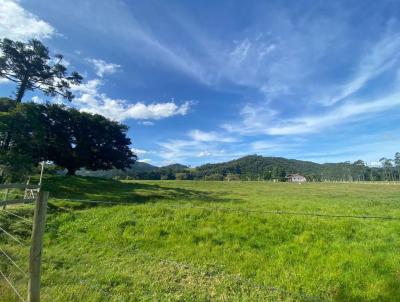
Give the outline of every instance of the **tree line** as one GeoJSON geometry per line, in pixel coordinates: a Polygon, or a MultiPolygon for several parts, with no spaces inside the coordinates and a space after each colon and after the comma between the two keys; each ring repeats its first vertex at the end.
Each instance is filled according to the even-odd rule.
{"type": "MultiPolygon", "coordinates": [[[[80,171],[79,175],[93,176],[120,179],[159,180],[204,180],[227,181],[240,180],[263,181],[286,181],[286,175],[291,174],[298,173],[305,176],[308,181],[389,181],[400,180],[399,163],[396,165],[394,159],[391,166],[369,167],[364,161],[360,160],[353,162],[332,163],[320,164],[308,161],[295,160],[278,157],[267,157],[255,155],[250,155],[234,160],[222,163],[204,165],[194,168],[176,164],[163,167],[156,167],[145,163],[139,162],[124,171],[119,170],[101,171],[94,172],[88,171],[80,171]]],[[[395,157],[400,158],[400,153],[396,153],[395,157]]]]}

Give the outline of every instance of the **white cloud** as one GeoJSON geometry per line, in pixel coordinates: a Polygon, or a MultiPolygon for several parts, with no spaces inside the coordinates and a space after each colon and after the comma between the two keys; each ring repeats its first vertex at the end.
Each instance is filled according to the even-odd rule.
{"type": "Polygon", "coordinates": [[[171,139],[164,142],[159,142],[158,144],[161,148],[157,153],[157,155],[167,161],[179,162],[184,161],[190,158],[194,159],[199,158],[221,159],[244,155],[244,153],[237,152],[233,146],[240,141],[234,137],[226,136],[217,132],[205,132],[197,129],[187,132],[187,139],[171,139]],[[226,148],[229,148],[232,147],[233,152],[226,153],[226,148]]]}
{"type": "Polygon", "coordinates": [[[151,126],[155,125],[155,123],[150,121],[139,121],[138,124],[141,125],[147,126],[151,126]]]}
{"type": "Polygon", "coordinates": [[[150,152],[142,149],[135,148],[131,148],[131,151],[136,154],[139,155],[146,154],[150,152]]]}
{"type": "Polygon", "coordinates": [[[200,142],[233,142],[237,141],[237,139],[230,137],[226,137],[219,134],[215,132],[206,132],[196,129],[189,132],[189,136],[192,140],[200,142]]]}
{"type": "Polygon", "coordinates": [[[257,106],[248,104],[243,107],[240,113],[241,121],[236,121],[233,123],[225,123],[221,127],[229,132],[236,132],[242,134],[251,134],[262,133],[266,126],[272,124],[276,119],[278,115],[278,112],[269,108],[266,104],[261,104],[257,106]]]}
{"type": "Polygon", "coordinates": [[[5,78],[0,78],[0,86],[2,84],[6,84],[11,83],[11,81],[5,78]]]}
{"type": "Polygon", "coordinates": [[[197,157],[208,157],[212,155],[212,153],[208,151],[202,151],[198,153],[197,157]]]}
{"type": "Polygon", "coordinates": [[[55,29],[51,25],[24,9],[17,1],[9,0],[0,0],[0,38],[9,38],[15,40],[20,40],[25,41],[32,38],[41,39],[49,38],[55,34],[55,29]]]}
{"type": "Polygon", "coordinates": [[[98,94],[98,88],[102,85],[102,81],[99,79],[93,79],[79,85],[71,85],[71,89],[76,92],[83,94],[87,94],[94,95],[98,94]]]}
{"type": "Polygon", "coordinates": [[[275,148],[278,146],[275,144],[270,143],[272,142],[262,141],[255,141],[251,143],[251,149],[255,152],[261,152],[267,150],[269,150],[273,148],[275,148]]]}
{"type": "Polygon", "coordinates": [[[105,94],[98,92],[99,88],[102,83],[98,78],[87,82],[81,85],[76,85],[72,86],[72,91],[77,95],[73,102],[80,110],[87,112],[100,114],[117,121],[121,121],[129,119],[146,120],[158,120],[178,115],[185,116],[189,111],[193,102],[187,101],[179,105],[173,101],[158,103],[145,104],[141,102],[134,103],[130,103],[126,100],[116,99],[112,99],[105,94]]]}
{"type": "Polygon", "coordinates": [[[195,129],[187,133],[186,139],[171,139],[164,142],[159,142],[158,145],[162,148],[157,152],[157,156],[161,157],[166,162],[181,162],[185,161],[189,158],[193,159],[206,157],[211,159],[218,158],[230,158],[238,154],[236,151],[226,155],[224,146],[230,146],[240,141],[236,138],[231,136],[227,136],[222,133],[216,132],[215,131],[207,132],[195,129]]]}
{"type": "Polygon", "coordinates": [[[400,105],[400,93],[394,93],[376,100],[368,102],[349,102],[327,113],[314,116],[304,117],[286,121],[280,125],[271,127],[265,131],[272,135],[287,135],[314,132],[318,132],[325,128],[334,126],[338,124],[347,122],[357,118],[358,119],[367,118],[369,114],[385,111],[400,105]]]}
{"type": "Polygon", "coordinates": [[[40,104],[44,104],[45,102],[43,99],[38,96],[33,96],[31,100],[32,102],[40,104]]]}
{"type": "Polygon", "coordinates": [[[105,75],[109,75],[114,73],[118,71],[121,67],[122,66],[114,63],[108,63],[103,60],[99,59],[88,59],[88,61],[92,64],[93,64],[97,76],[102,77],[105,75]]]}

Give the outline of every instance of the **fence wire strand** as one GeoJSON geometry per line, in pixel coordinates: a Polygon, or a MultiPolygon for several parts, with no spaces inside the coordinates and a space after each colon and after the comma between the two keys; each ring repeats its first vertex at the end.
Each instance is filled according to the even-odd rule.
{"type": "Polygon", "coordinates": [[[20,245],[23,247],[25,247],[27,246],[16,237],[11,234],[4,229],[5,228],[0,227],[0,231],[1,231],[7,235],[15,241],[20,245]]]}
{"type": "Polygon", "coordinates": [[[14,286],[12,283],[2,271],[0,269],[0,273],[5,280],[8,284],[10,287],[22,302],[26,302],[26,301],[19,292],[14,286]]]}
{"type": "MultiPolygon", "coordinates": [[[[193,206],[178,206],[169,204],[168,207],[179,209],[199,209],[213,211],[219,211],[234,212],[245,213],[266,214],[277,215],[300,216],[305,216],[327,218],[344,218],[365,219],[388,220],[395,220],[400,221],[400,217],[388,216],[362,215],[363,214],[357,215],[338,214],[318,213],[297,212],[287,211],[282,211],[278,210],[274,211],[257,210],[245,209],[240,209],[221,207],[215,207],[193,206]]],[[[93,200],[77,199],[73,199],[51,198],[54,200],[87,203],[99,204],[112,205],[135,205],[135,202],[119,202],[105,201],[93,200]]]]}
{"type": "Polygon", "coordinates": [[[1,209],[3,210],[0,210],[0,213],[4,214],[8,214],[18,218],[22,220],[27,223],[32,224],[32,221],[24,217],[14,213],[5,209],[1,209]]]}
{"type": "Polygon", "coordinates": [[[10,262],[25,276],[23,277],[27,277],[27,273],[10,257],[12,256],[9,256],[0,246],[0,251],[4,254],[5,258],[6,256],[10,262]]]}

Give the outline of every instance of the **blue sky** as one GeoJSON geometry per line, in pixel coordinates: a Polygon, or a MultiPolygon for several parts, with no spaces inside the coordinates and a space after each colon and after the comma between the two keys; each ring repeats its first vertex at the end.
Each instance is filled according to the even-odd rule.
{"type": "MultiPolygon", "coordinates": [[[[0,0],[0,37],[24,40],[34,37],[42,40],[52,51],[64,54],[69,69],[78,71],[86,77],[82,86],[73,88],[76,98],[70,105],[85,111],[99,113],[128,125],[133,145],[141,160],[160,165],[177,162],[196,166],[204,163],[225,161],[249,154],[284,157],[324,162],[332,162],[362,159],[372,165],[382,157],[392,157],[395,152],[400,151],[400,1],[204,1],[40,0],[0,0]]],[[[11,95],[15,86],[5,81],[0,81],[0,95],[11,95]]],[[[53,101],[43,95],[33,93],[26,95],[26,100],[53,101]]]]}

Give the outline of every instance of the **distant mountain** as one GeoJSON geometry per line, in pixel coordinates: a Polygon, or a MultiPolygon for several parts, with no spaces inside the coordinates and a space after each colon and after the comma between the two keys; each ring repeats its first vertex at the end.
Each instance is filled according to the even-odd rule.
{"type": "Polygon", "coordinates": [[[130,168],[127,170],[131,171],[140,172],[145,172],[157,170],[160,167],[155,166],[145,162],[136,161],[134,165],[130,168]]]}
{"type": "Polygon", "coordinates": [[[177,172],[189,169],[189,167],[188,166],[176,163],[177,164],[172,164],[165,166],[159,168],[159,169],[164,170],[171,170],[175,172],[177,172]]]}
{"type": "Polygon", "coordinates": [[[136,161],[133,166],[132,166],[124,171],[119,169],[103,170],[92,171],[84,169],[79,170],[76,174],[79,175],[84,176],[99,177],[106,178],[121,177],[125,177],[129,175],[144,172],[149,172],[154,171],[159,169],[159,167],[155,166],[152,165],[145,162],[136,161]]]}
{"type": "MultiPolygon", "coordinates": [[[[78,175],[111,178],[156,179],[215,180],[284,180],[288,174],[298,173],[303,175],[309,180],[319,181],[324,180],[375,180],[388,179],[388,172],[381,168],[373,168],[366,166],[361,160],[354,163],[347,162],[318,164],[314,162],[278,157],[267,157],[256,155],[251,155],[227,162],[212,164],[206,164],[193,169],[178,163],[162,167],[158,167],[142,162],[136,162],[131,168],[124,170],[93,171],[81,170],[77,173],[78,175]]],[[[397,171],[393,169],[391,176],[394,179],[398,179],[397,171]]]]}
{"type": "Polygon", "coordinates": [[[374,178],[377,179],[381,177],[379,168],[371,168],[361,164],[347,162],[341,163],[331,163],[319,164],[314,162],[283,158],[281,157],[266,157],[255,155],[250,155],[238,159],[222,163],[202,165],[196,168],[197,174],[202,178],[213,175],[232,176],[236,176],[236,178],[253,180],[260,179],[274,179],[283,180],[286,175],[296,173],[302,174],[311,180],[358,180],[374,178]]]}

